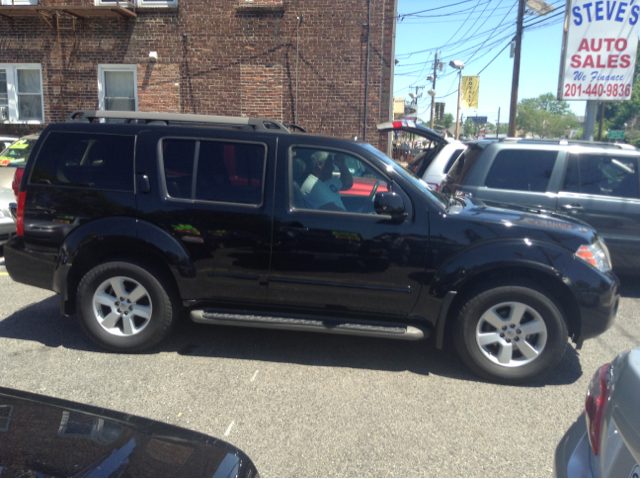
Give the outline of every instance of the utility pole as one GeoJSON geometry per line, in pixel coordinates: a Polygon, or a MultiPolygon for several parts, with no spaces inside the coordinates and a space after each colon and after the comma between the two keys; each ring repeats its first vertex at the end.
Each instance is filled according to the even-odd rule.
{"type": "Polygon", "coordinates": [[[509,123],[508,136],[512,137],[516,137],[516,124],[517,104],[519,80],[520,66],[521,48],[523,28],[523,21],[525,5],[525,0],[519,0],[518,5],[517,28],[515,40],[516,44],[515,49],[514,65],[513,70],[512,84],[511,99],[509,117],[509,123]]]}
{"type": "MultiPolygon", "coordinates": [[[[438,64],[438,54],[436,51],[435,55],[434,68],[432,86],[432,88],[435,92],[438,64]]],[[[431,114],[430,127],[433,131],[434,125],[434,117],[435,99],[435,95],[432,95],[431,100],[431,114]]]]}
{"type": "Polygon", "coordinates": [[[500,137],[499,136],[500,117],[500,108],[499,106],[498,115],[496,129],[496,138],[500,137]]]}
{"type": "Polygon", "coordinates": [[[456,125],[455,136],[455,140],[458,140],[459,136],[459,129],[461,121],[459,117],[460,116],[460,112],[461,90],[461,86],[462,70],[458,70],[459,76],[458,97],[457,106],[456,125]]]}

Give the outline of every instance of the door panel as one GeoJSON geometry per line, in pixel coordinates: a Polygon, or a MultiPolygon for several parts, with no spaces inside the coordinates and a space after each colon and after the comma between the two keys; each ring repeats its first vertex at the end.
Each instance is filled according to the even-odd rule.
{"type": "Polygon", "coordinates": [[[614,268],[618,272],[636,271],[640,264],[640,209],[638,163],[637,157],[612,154],[603,155],[589,154],[579,155],[570,155],[562,190],[558,199],[558,211],[584,221],[594,227],[604,239],[610,251],[614,268]]]}
{"type": "MultiPolygon", "coordinates": [[[[269,280],[269,304],[308,308],[334,314],[373,313],[387,314],[389,318],[405,316],[416,302],[425,268],[429,237],[418,235],[411,220],[395,225],[389,217],[363,213],[369,209],[367,202],[375,185],[379,181],[378,188],[400,190],[378,171],[378,178],[361,178],[368,186],[355,182],[352,188],[340,192],[346,211],[330,211],[314,210],[310,205],[296,206],[293,192],[304,179],[300,173],[301,166],[289,173],[288,169],[297,163],[296,146],[281,143],[278,156],[278,178],[291,178],[288,185],[277,187],[272,264],[269,280]]],[[[333,151],[330,146],[317,145],[311,148],[331,154],[350,153],[333,151]]],[[[412,208],[408,197],[402,192],[407,208],[412,208]]]]}
{"type": "Polygon", "coordinates": [[[190,281],[190,299],[205,299],[218,301],[262,303],[266,301],[267,280],[271,239],[272,183],[272,171],[275,160],[275,139],[256,136],[256,141],[246,142],[240,137],[235,139],[233,132],[216,132],[200,138],[162,138],[150,134],[138,142],[147,151],[158,152],[158,159],[150,158],[137,172],[152,175],[151,184],[160,189],[160,194],[137,194],[139,218],[154,223],[176,238],[188,251],[196,270],[196,278],[190,281]]]}

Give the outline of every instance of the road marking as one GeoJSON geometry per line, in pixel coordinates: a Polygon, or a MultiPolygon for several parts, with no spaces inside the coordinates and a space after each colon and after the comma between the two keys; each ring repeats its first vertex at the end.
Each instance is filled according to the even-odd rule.
{"type": "Polygon", "coordinates": [[[8,272],[0,272],[0,276],[7,276],[9,275],[8,272]]]}
{"type": "Polygon", "coordinates": [[[224,436],[228,436],[229,435],[234,424],[234,421],[232,421],[232,422],[229,426],[224,434],[224,436]]]}
{"type": "Polygon", "coordinates": [[[253,380],[255,380],[258,373],[258,371],[257,369],[250,381],[253,382],[255,381],[253,380]]]}

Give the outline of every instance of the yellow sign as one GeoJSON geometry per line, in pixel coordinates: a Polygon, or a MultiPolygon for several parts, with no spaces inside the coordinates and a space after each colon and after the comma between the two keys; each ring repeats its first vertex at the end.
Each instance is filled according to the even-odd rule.
{"type": "Polygon", "coordinates": [[[462,78],[461,107],[462,108],[478,108],[479,88],[479,76],[463,76],[462,78]]]}

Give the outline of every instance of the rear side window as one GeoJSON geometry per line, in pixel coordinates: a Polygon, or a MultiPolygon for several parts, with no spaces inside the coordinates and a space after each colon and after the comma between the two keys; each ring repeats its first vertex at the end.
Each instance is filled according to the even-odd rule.
{"type": "Polygon", "coordinates": [[[485,186],[490,188],[522,191],[541,192],[546,191],[557,156],[557,151],[525,150],[509,149],[500,151],[496,156],[485,180],[485,186]]]}
{"type": "Polygon", "coordinates": [[[563,191],[635,199],[639,198],[639,188],[638,157],[591,154],[583,154],[578,156],[571,155],[568,163],[563,187],[563,191]]]}
{"type": "Polygon", "coordinates": [[[446,164],[443,172],[444,174],[448,173],[451,168],[456,160],[464,150],[465,149],[456,149],[453,153],[448,160],[446,164]]]}
{"type": "Polygon", "coordinates": [[[134,178],[134,154],[135,136],[68,132],[53,132],[48,135],[39,153],[30,180],[30,184],[62,186],[97,189],[98,190],[113,190],[133,192],[134,178]]]}
{"type": "Polygon", "coordinates": [[[191,140],[169,139],[162,142],[162,153],[164,168],[167,191],[170,197],[176,198],[191,199],[192,195],[194,166],[196,146],[196,141],[191,140]]]}
{"type": "Polygon", "coordinates": [[[165,139],[162,143],[162,154],[167,193],[173,198],[191,199],[259,205],[262,201],[263,181],[266,162],[266,149],[264,145],[221,141],[207,141],[172,139],[165,139]]]}

